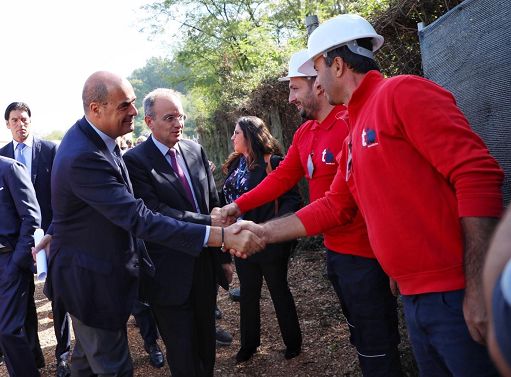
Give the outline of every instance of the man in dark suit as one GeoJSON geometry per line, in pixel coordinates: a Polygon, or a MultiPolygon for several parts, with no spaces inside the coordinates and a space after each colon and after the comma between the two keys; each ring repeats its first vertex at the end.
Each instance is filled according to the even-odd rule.
{"type": "Polygon", "coordinates": [[[251,247],[259,249],[263,246],[252,233],[244,232],[234,234],[233,227],[223,228],[181,222],[149,210],[140,199],[135,199],[128,174],[115,142],[116,138],[132,131],[137,113],[134,90],[128,81],[111,72],[95,72],[86,80],[82,94],[85,116],[69,129],[62,141],[54,161],[52,176],[52,201],[53,209],[52,236],[46,292],[51,299],[63,304],[71,316],[76,340],[71,366],[72,376],[133,376],[133,367],[127,341],[126,323],[138,294],[138,252],[142,253],[139,265],[149,273],[154,273],[154,267],[144,248],[138,248],[135,237],[163,245],[172,245],[172,249],[197,258],[206,246],[223,246],[228,249],[247,250],[251,247]]]}
{"type": "MultiPolygon", "coordinates": [[[[198,257],[181,253],[172,245],[162,245],[147,242],[147,248],[156,268],[155,278],[143,279],[143,291],[156,318],[159,330],[166,347],[169,367],[173,377],[185,377],[213,376],[215,357],[215,310],[217,277],[226,289],[232,276],[231,255],[222,253],[219,249],[206,248],[198,257]]],[[[149,209],[180,220],[198,224],[219,225],[218,218],[210,215],[211,208],[219,206],[218,194],[205,152],[199,144],[182,138],[185,117],[179,94],[171,89],[160,88],[149,93],[144,100],[145,121],[153,134],[144,142],[128,152],[124,156],[136,197],[142,198],[149,209]]]]}
{"type": "MultiPolygon", "coordinates": [[[[46,232],[51,222],[52,216],[50,183],[52,166],[57,148],[55,143],[39,139],[32,135],[31,111],[28,105],[22,102],[13,102],[7,106],[4,115],[7,127],[11,132],[13,140],[0,149],[0,155],[18,160],[26,166],[33,184],[41,212],[41,228],[46,232]]],[[[65,377],[70,373],[67,363],[71,342],[69,317],[63,308],[56,307],[52,301],[52,308],[54,327],[57,344],[55,352],[57,364],[57,377],[65,377]]],[[[38,368],[44,367],[45,363],[38,336],[38,326],[37,313],[34,298],[35,285],[32,278],[30,285],[29,305],[25,324],[27,336],[38,368]]]]}
{"type": "Polygon", "coordinates": [[[33,233],[40,225],[40,212],[35,193],[26,168],[24,165],[12,159],[0,156],[0,304],[0,349],[4,350],[7,369],[11,377],[30,377],[39,376],[35,361],[31,354],[30,346],[24,329],[29,299],[30,283],[33,279],[34,266],[30,250],[33,245],[33,233]]]}

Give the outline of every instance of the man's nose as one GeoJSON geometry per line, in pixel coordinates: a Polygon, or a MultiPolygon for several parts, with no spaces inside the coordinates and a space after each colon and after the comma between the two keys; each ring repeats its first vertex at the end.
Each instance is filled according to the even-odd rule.
{"type": "Polygon", "coordinates": [[[130,114],[134,116],[137,116],[138,114],[138,108],[137,110],[136,106],[134,102],[130,104],[130,114]]]}

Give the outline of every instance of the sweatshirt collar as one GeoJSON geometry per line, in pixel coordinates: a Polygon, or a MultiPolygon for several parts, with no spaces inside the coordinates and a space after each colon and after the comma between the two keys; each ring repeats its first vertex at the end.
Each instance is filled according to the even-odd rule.
{"type": "Polygon", "coordinates": [[[363,105],[367,100],[368,96],[373,92],[374,88],[378,86],[384,79],[383,75],[379,72],[375,70],[371,70],[365,75],[357,89],[353,92],[352,96],[348,105],[348,110],[352,117],[363,105]]]}
{"type": "Polygon", "coordinates": [[[322,122],[315,121],[311,129],[314,130],[319,127],[324,130],[329,130],[335,123],[335,122],[341,119],[347,120],[347,108],[343,105],[336,105],[322,122]]]}

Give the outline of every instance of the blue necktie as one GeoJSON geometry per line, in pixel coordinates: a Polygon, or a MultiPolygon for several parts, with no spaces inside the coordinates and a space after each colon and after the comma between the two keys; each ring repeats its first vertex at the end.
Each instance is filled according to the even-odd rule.
{"type": "Polygon", "coordinates": [[[24,143],[18,143],[16,147],[17,155],[16,160],[25,165],[26,165],[26,161],[24,155],[23,156],[23,151],[26,146],[24,143]]]}

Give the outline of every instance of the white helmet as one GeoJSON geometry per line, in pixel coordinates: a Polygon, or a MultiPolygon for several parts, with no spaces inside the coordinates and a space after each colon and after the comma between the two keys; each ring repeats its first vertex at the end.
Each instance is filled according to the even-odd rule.
{"type": "MultiPolygon", "coordinates": [[[[366,20],[360,16],[353,14],[343,14],[330,19],[319,25],[310,35],[308,41],[308,57],[313,62],[316,57],[333,49],[345,45],[354,53],[373,59],[373,52],[377,51],[383,44],[384,38],[376,32],[372,25],[366,20]],[[372,51],[357,45],[356,40],[361,38],[372,38],[372,51]]],[[[302,73],[304,69],[302,66],[297,69],[302,73]]]]}
{"type": "Polygon", "coordinates": [[[303,49],[291,55],[289,62],[288,75],[284,77],[279,78],[278,81],[289,81],[293,77],[313,77],[317,76],[317,72],[314,68],[313,63],[309,59],[308,53],[306,49],[303,49]],[[301,71],[297,71],[299,67],[302,67],[301,71]]]}

